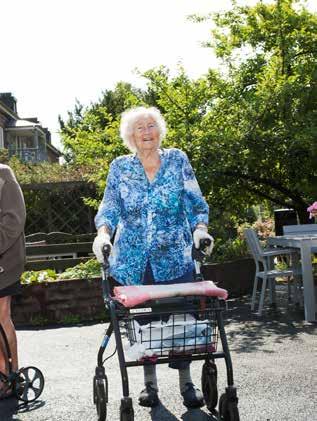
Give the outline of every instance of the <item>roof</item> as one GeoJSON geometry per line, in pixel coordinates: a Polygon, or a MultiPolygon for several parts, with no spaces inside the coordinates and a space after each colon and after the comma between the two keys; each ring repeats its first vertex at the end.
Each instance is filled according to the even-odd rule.
{"type": "Polygon", "coordinates": [[[37,127],[42,128],[41,124],[39,123],[32,122],[28,120],[21,119],[17,119],[10,122],[7,126],[7,128],[28,128],[37,127]]]}
{"type": "Polygon", "coordinates": [[[56,155],[61,156],[62,156],[62,152],[61,152],[55,147],[50,143],[47,143],[47,148],[51,149],[56,155]]]}
{"type": "Polygon", "coordinates": [[[0,111],[2,110],[5,114],[9,115],[11,118],[16,119],[18,118],[18,115],[12,110],[0,99],[0,111]]]}

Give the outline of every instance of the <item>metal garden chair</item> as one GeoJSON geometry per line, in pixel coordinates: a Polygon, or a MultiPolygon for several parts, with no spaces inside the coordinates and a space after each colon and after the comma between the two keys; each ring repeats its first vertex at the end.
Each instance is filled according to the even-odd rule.
{"type": "Polygon", "coordinates": [[[288,284],[288,299],[291,300],[291,286],[290,282],[291,278],[295,279],[294,299],[297,300],[297,277],[296,277],[298,270],[291,267],[285,269],[275,269],[273,259],[278,256],[288,256],[287,261],[291,264],[293,255],[297,252],[293,249],[279,249],[277,248],[263,249],[256,233],[253,229],[249,228],[244,230],[244,233],[249,250],[255,262],[256,268],[251,304],[251,310],[254,311],[256,303],[256,299],[258,287],[258,280],[262,278],[262,283],[259,304],[258,311],[258,315],[262,315],[263,308],[266,289],[268,283],[270,295],[270,304],[276,307],[275,281],[277,277],[286,277],[288,284]]]}

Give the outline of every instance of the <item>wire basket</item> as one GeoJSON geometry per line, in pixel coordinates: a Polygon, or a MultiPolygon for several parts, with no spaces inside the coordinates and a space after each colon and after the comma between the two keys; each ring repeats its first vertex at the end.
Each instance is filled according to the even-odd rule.
{"type": "Polygon", "coordinates": [[[188,312],[184,313],[184,308],[173,312],[165,311],[158,311],[148,312],[147,308],[143,313],[130,314],[122,320],[130,345],[126,350],[129,357],[137,360],[146,357],[158,357],[178,355],[189,355],[210,353],[217,351],[218,336],[218,332],[216,316],[216,309],[209,307],[203,310],[199,310],[191,308],[188,312]]]}

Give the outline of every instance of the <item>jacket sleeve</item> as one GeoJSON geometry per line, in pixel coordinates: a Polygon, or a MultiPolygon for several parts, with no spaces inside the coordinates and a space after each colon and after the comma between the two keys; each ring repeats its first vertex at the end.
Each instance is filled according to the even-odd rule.
{"type": "Polygon", "coordinates": [[[182,152],[183,161],[182,170],[184,186],[184,199],[186,215],[188,220],[190,224],[191,229],[194,230],[197,224],[200,222],[208,225],[209,207],[202,194],[198,183],[191,165],[186,154],[182,152]]]}
{"type": "Polygon", "coordinates": [[[106,182],[106,187],[104,193],[104,195],[99,207],[98,212],[95,218],[95,225],[98,230],[102,225],[106,225],[110,231],[112,236],[117,226],[119,220],[120,212],[119,182],[119,172],[114,160],[110,166],[109,171],[106,182]]]}
{"type": "Polygon", "coordinates": [[[0,255],[2,254],[11,247],[24,231],[26,216],[25,204],[22,192],[20,187],[16,180],[12,178],[4,181],[1,191],[0,204],[0,255]]]}

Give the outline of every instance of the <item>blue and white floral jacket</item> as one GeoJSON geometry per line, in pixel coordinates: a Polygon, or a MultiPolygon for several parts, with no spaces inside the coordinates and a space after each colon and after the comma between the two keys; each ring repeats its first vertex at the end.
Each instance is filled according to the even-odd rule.
{"type": "Polygon", "coordinates": [[[185,153],[177,149],[160,149],[161,165],[153,181],[149,182],[139,158],[135,155],[120,156],[111,163],[104,196],[95,219],[97,229],[105,224],[113,234],[116,230],[113,248],[110,258],[110,273],[119,283],[127,285],[142,284],[144,271],[149,260],[156,283],[175,279],[192,269],[193,264],[191,255],[192,239],[192,231],[199,222],[208,223],[208,206],[203,197],[192,168],[185,153]]]}

